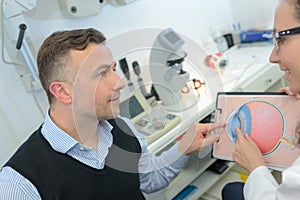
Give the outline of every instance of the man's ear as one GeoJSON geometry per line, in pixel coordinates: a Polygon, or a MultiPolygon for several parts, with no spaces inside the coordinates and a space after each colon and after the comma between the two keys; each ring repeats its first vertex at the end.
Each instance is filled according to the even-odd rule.
{"type": "Polygon", "coordinates": [[[63,82],[53,82],[50,84],[50,88],[49,88],[51,93],[57,100],[58,101],[62,102],[66,104],[68,104],[72,103],[72,88],[67,84],[63,82]]]}

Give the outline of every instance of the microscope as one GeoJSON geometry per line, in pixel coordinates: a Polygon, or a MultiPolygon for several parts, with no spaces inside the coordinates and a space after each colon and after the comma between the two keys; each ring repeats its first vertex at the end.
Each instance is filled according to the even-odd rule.
{"type": "Polygon", "coordinates": [[[189,73],[183,70],[183,62],[187,55],[187,53],[181,48],[184,44],[184,40],[180,36],[180,35],[170,28],[167,28],[160,32],[156,38],[151,49],[150,56],[150,72],[153,84],[153,86],[166,110],[178,112],[187,108],[182,101],[181,103],[181,90],[185,85],[189,79],[189,73]]]}

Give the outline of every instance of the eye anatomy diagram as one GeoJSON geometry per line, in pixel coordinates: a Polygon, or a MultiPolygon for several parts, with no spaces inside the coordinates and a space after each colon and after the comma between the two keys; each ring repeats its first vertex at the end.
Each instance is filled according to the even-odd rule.
{"type": "Polygon", "coordinates": [[[270,102],[262,100],[257,100],[253,99],[246,102],[241,105],[235,110],[230,114],[226,122],[226,132],[234,144],[236,141],[236,132],[235,127],[239,127],[243,134],[248,134],[255,142],[258,146],[263,155],[267,155],[275,151],[281,144],[285,144],[288,147],[293,148],[295,144],[296,138],[292,138],[291,136],[285,135],[286,131],[286,121],[284,115],[278,106],[270,102]]]}
{"type": "Polygon", "coordinates": [[[234,150],[237,139],[236,127],[240,128],[244,136],[247,133],[256,144],[260,150],[267,165],[272,166],[280,170],[290,165],[300,154],[299,142],[300,128],[300,101],[286,95],[258,93],[253,94],[237,93],[221,93],[218,94],[216,112],[216,122],[226,123],[226,127],[215,134],[220,134],[219,141],[214,145],[213,156],[216,158],[228,160],[232,160],[232,154],[234,150]]]}

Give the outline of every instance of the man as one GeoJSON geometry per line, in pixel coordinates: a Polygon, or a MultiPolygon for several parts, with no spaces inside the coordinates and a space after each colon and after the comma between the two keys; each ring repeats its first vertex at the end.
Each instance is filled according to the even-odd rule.
{"type": "Polygon", "coordinates": [[[188,154],[201,149],[217,140],[217,136],[210,135],[210,131],[220,125],[201,124],[195,123],[187,132],[181,141],[159,157],[152,156],[147,150],[147,144],[142,140],[136,137],[137,132],[128,119],[119,118],[120,91],[125,85],[123,81],[115,72],[116,64],[109,49],[105,44],[105,38],[102,33],[94,29],[81,29],[68,31],[55,32],[46,39],[40,48],[37,59],[40,80],[49,100],[50,108],[44,123],[17,151],[1,170],[0,177],[0,199],[144,199],[142,192],[150,193],[158,190],[168,185],[176,176],[187,162],[188,154]]]}

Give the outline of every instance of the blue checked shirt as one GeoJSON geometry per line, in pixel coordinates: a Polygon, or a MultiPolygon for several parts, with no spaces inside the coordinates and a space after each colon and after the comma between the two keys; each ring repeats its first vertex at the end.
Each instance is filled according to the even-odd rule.
{"type": "MultiPolygon", "coordinates": [[[[84,146],[67,134],[57,126],[54,124],[49,115],[47,115],[41,131],[43,135],[50,144],[54,150],[66,154],[87,165],[97,169],[103,169],[105,164],[104,161],[112,144],[113,140],[111,133],[112,127],[107,121],[100,121],[99,123],[97,135],[98,135],[98,149],[89,148],[84,146]]],[[[139,137],[139,134],[129,119],[123,118],[127,123],[139,140],[142,150],[141,157],[139,161],[140,183],[140,188],[142,192],[149,193],[154,192],[168,185],[173,180],[186,164],[188,160],[188,157],[181,154],[178,150],[177,144],[159,156],[155,157],[147,150],[147,143],[139,137]]],[[[35,186],[15,170],[9,167],[3,167],[0,173],[0,200],[10,200],[14,199],[23,200],[42,200],[35,186]]]]}

